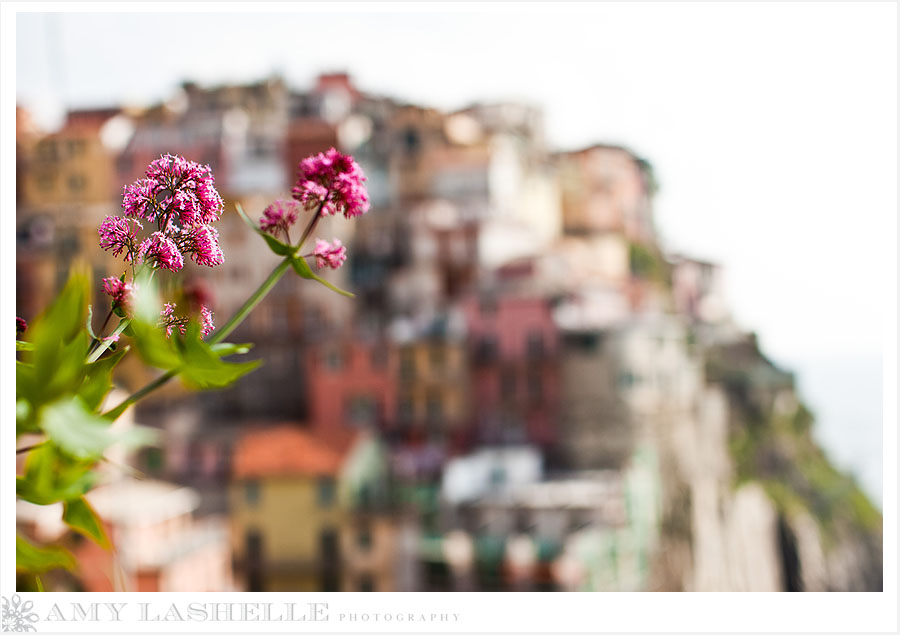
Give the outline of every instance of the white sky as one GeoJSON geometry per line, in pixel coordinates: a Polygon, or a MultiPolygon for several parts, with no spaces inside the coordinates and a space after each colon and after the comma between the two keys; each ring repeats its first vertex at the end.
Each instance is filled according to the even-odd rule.
{"type": "Polygon", "coordinates": [[[49,114],[62,102],[83,106],[152,101],[167,96],[184,77],[204,83],[254,81],[277,70],[293,85],[303,88],[322,70],[348,70],[365,90],[448,109],[476,100],[521,99],[544,107],[548,137],[555,147],[571,148],[599,141],[624,143],[653,163],[662,188],[657,201],[657,222],[668,248],[724,263],[732,306],[740,324],[759,333],[766,351],[777,360],[803,365],[881,356],[887,303],[896,299],[897,122],[897,12],[895,3],[694,3],[611,4],[563,6],[506,5],[486,13],[458,7],[426,7],[424,14],[408,4],[394,12],[294,13],[18,14],[17,19],[17,94],[23,104],[49,114]]]}

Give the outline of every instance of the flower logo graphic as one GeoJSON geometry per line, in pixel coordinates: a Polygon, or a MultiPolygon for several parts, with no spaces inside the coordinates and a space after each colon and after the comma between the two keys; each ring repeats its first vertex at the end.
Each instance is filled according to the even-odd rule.
{"type": "Polygon", "coordinates": [[[18,594],[13,594],[11,601],[4,597],[2,599],[2,631],[7,632],[33,632],[36,630],[32,623],[38,622],[39,618],[37,614],[31,610],[33,607],[33,601],[28,601],[22,602],[18,594]]]}

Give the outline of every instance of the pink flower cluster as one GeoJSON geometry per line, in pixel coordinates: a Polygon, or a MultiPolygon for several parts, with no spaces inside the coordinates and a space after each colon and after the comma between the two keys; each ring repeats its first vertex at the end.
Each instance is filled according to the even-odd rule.
{"type": "Polygon", "coordinates": [[[111,277],[103,279],[102,291],[111,297],[113,309],[120,306],[124,311],[130,308],[134,292],[134,288],[132,284],[119,278],[111,277]]]}
{"type": "Polygon", "coordinates": [[[280,230],[287,238],[289,229],[297,221],[299,205],[293,201],[286,201],[279,199],[266,207],[260,220],[260,229],[275,236],[280,230]]]}
{"type": "Polygon", "coordinates": [[[315,256],[317,268],[329,267],[333,269],[337,269],[343,264],[346,259],[346,247],[343,246],[340,240],[336,239],[331,243],[317,238],[315,248],[312,254],[315,256]]]}
{"type": "Polygon", "coordinates": [[[188,255],[198,264],[211,267],[224,263],[224,256],[219,245],[218,233],[212,226],[221,216],[225,204],[214,186],[214,178],[208,166],[203,166],[179,156],[163,155],[148,166],[145,177],[125,187],[123,197],[124,217],[108,216],[99,228],[100,246],[118,256],[124,252],[126,262],[148,263],[155,267],[178,271],[184,267],[184,254],[188,255]],[[138,219],[156,224],[156,231],[138,244],[134,228],[143,226],[138,219]]]}
{"type": "MultiPolygon", "coordinates": [[[[190,318],[183,316],[175,316],[176,303],[165,303],[160,313],[161,321],[160,325],[166,328],[166,334],[169,338],[176,327],[182,335],[184,335],[190,318]]],[[[215,329],[212,312],[207,306],[201,305],[199,313],[201,335],[205,337],[215,329]]]]}
{"type": "MultiPolygon", "coordinates": [[[[276,236],[281,232],[290,243],[289,230],[297,221],[301,209],[316,210],[316,214],[311,220],[300,240],[302,244],[321,216],[343,213],[346,218],[358,217],[368,211],[369,203],[363,171],[352,157],[332,148],[325,152],[305,158],[299,163],[296,183],[292,191],[293,197],[299,204],[293,201],[276,200],[264,210],[259,222],[261,230],[276,236]]],[[[314,251],[303,257],[314,257],[317,268],[328,267],[338,269],[346,260],[346,249],[338,239],[331,243],[317,238],[314,251]]]]}
{"type": "Polygon", "coordinates": [[[330,215],[343,213],[346,218],[352,218],[363,214],[369,210],[369,202],[365,184],[366,179],[361,168],[351,156],[342,154],[333,147],[326,152],[308,157],[300,162],[297,174],[297,181],[292,191],[293,198],[297,200],[308,209],[322,204],[322,215],[330,215]]]}
{"type": "Polygon", "coordinates": [[[143,229],[143,225],[139,221],[116,216],[107,216],[98,230],[100,237],[100,246],[106,251],[112,250],[113,255],[117,257],[125,251],[124,261],[128,262],[132,261],[137,250],[137,237],[135,233],[135,227],[143,229]]]}

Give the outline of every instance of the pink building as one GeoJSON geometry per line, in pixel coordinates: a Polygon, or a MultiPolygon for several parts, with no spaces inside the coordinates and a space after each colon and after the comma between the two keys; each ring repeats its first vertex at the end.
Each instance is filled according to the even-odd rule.
{"type": "Polygon", "coordinates": [[[553,441],[555,432],[553,424],[559,400],[559,387],[557,360],[559,345],[557,330],[553,321],[549,304],[546,299],[518,296],[483,297],[469,296],[462,304],[467,321],[469,342],[472,353],[471,386],[473,403],[478,404],[474,417],[476,438],[486,441],[526,441],[545,446],[553,441]]]}
{"type": "Polygon", "coordinates": [[[307,356],[307,382],[309,393],[309,420],[313,428],[324,431],[345,428],[384,427],[396,409],[396,387],[397,365],[396,351],[384,344],[344,343],[336,342],[320,346],[307,356]]]}

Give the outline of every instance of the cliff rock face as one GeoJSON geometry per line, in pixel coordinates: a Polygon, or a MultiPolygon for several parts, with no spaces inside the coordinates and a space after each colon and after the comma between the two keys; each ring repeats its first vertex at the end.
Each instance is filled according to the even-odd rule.
{"type": "Polygon", "coordinates": [[[692,409],[679,415],[655,417],[649,438],[657,440],[663,487],[663,522],[651,589],[667,590],[725,591],[882,590],[881,517],[850,478],[833,469],[810,435],[811,416],[793,394],[793,378],[777,369],[762,356],[751,337],[698,351],[706,363],[704,382],[692,409]]]}

